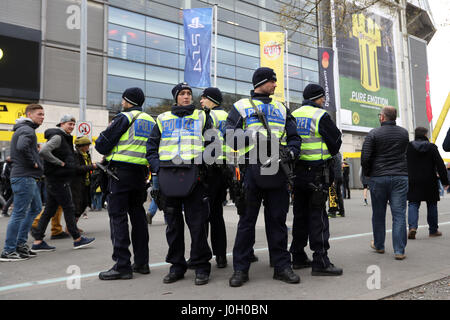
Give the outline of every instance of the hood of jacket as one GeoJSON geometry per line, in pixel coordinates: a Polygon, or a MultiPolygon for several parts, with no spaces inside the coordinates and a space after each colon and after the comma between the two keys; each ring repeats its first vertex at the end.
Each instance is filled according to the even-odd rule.
{"type": "Polygon", "coordinates": [[[172,105],[171,113],[179,117],[182,117],[187,116],[193,114],[194,110],[195,110],[195,106],[191,104],[192,105],[184,106],[172,105]]]}
{"type": "Polygon", "coordinates": [[[38,128],[39,126],[39,125],[35,123],[30,119],[25,117],[20,117],[22,118],[17,119],[15,124],[13,128],[13,131],[15,131],[20,128],[24,126],[28,126],[34,129],[34,130],[38,128]]]}
{"type": "Polygon", "coordinates": [[[47,129],[44,133],[44,138],[48,140],[54,135],[57,134],[62,134],[66,136],[68,136],[68,135],[63,129],[56,127],[58,128],[51,128],[47,129]]]}
{"type": "Polygon", "coordinates": [[[412,140],[411,144],[415,150],[419,152],[424,153],[429,151],[432,145],[428,140],[429,139],[417,139],[413,141],[412,140]]]}

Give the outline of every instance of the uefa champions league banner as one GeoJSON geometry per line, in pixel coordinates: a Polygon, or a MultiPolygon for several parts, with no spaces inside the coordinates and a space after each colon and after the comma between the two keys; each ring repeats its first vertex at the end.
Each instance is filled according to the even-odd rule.
{"type": "Polygon", "coordinates": [[[212,30],[213,12],[212,8],[196,8],[194,9],[187,9],[183,10],[184,33],[185,41],[185,54],[186,58],[185,62],[184,81],[193,87],[210,87],[210,71],[212,30]]]}

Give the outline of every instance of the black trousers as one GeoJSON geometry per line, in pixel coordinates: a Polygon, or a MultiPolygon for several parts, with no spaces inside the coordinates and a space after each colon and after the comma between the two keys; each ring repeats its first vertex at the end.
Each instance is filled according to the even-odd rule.
{"type": "Polygon", "coordinates": [[[322,174],[322,170],[318,168],[310,167],[311,169],[296,170],[296,175],[294,189],[294,201],[293,210],[294,216],[292,233],[293,239],[289,250],[292,255],[292,259],[293,263],[305,261],[306,255],[304,249],[307,245],[309,238],[310,248],[313,252],[313,267],[328,267],[330,263],[327,254],[329,247],[329,222],[326,210],[326,202],[328,191],[328,185],[325,184],[325,179],[322,174]],[[320,186],[320,190],[316,190],[313,186],[320,186]]]}
{"type": "Polygon", "coordinates": [[[345,179],[345,177],[343,182],[344,188],[344,198],[350,199],[350,194],[349,179],[345,179]]]}
{"type": "Polygon", "coordinates": [[[233,252],[233,267],[235,271],[241,271],[248,272],[250,265],[250,258],[254,252],[253,248],[255,241],[255,227],[262,200],[264,207],[265,223],[266,235],[268,243],[270,258],[277,272],[290,267],[291,263],[290,255],[287,249],[288,235],[286,223],[286,219],[289,207],[289,194],[286,186],[278,189],[268,189],[264,190],[257,187],[254,181],[252,170],[247,170],[245,177],[245,187],[247,195],[246,208],[245,213],[240,216],[233,252]]]}
{"type": "Polygon", "coordinates": [[[113,252],[112,259],[116,262],[113,268],[120,272],[131,272],[131,254],[129,250],[130,240],[128,225],[128,215],[131,223],[131,242],[133,246],[134,262],[138,265],[144,265],[149,263],[149,250],[148,245],[149,239],[148,226],[144,206],[147,195],[145,187],[146,179],[146,170],[145,166],[131,165],[128,166],[113,167],[113,170],[120,180],[118,181],[112,178],[109,179],[108,210],[110,220],[111,238],[113,246],[113,252]]]}
{"type": "Polygon", "coordinates": [[[210,210],[206,225],[207,234],[208,234],[209,224],[211,228],[210,234],[212,251],[215,256],[226,256],[227,243],[226,230],[223,214],[223,203],[226,198],[227,187],[226,182],[226,177],[224,177],[222,169],[219,167],[215,166],[208,171],[207,184],[208,188],[209,208],[210,210]]]}
{"type": "Polygon", "coordinates": [[[46,186],[47,190],[47,200],[45,209],[40,219],[36,230],[32,230],[33,237],[37,240],[44,240],[46,230],[50,220],[56,213],[58,206],[62,207],[67,228],[73,239],[81,237],[76,224],[75,209],[73,202],[71,190],[69,182],[58,182],[47,180],[46,186]]]}
{"type": "Polygon", "coordinates": [[[170,271],[177,274],[184,274],[187,269],[187,265],[185,257],[185,239],[184,232],[185,226],[184,221],[185,220],[190,232],[191,240],[190,263],[196,271],[196,274],[210,274],[211,266],[209,261],[212,257],[212,253],[207,240],[207,236],[206,225],[209,212],[209,203],[205,186],[199,181],[189,196],[183,198],[165,197],[165,203],[164,214],[167,222],[166,237],[169,247],[168,253],[165,261],[171,264],[170,271]],[[183,212],[184,210],[184,220],[183,218],[183,212]]]}

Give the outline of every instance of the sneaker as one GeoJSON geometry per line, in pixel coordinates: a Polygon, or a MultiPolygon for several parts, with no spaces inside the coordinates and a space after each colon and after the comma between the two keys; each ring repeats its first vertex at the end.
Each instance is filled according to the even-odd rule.
{"type": "Polygon", "coordinates": [[[20,256],[20,254],[14,251],[15,252],[7,253],[3,252],[0,257],[0,261],[8,262],[19,261],[23,261],[28,259],[28,257],[20,256]]]}
{"type": "Polygon", "coordinates": [[[330,213],[328,213],[328,218],[336,218],[336,213],[334,212],[330,213]]]}
{"type": "Polygon", "coordinates": [[[78,241],[74,241],[73,249],[79,249],[85,247],[89,245],[93,242],[94,242],[95,238],[89,238],[82,236],[80,240],[78,241]]]}
{"type": "Polygon", "coordinates": [[[416,235],[417,230],[412,228],[409,230],[408,237],[408,239],[416,239],[415,235],[416,235]]]}
{"type": "Polygon", "coordinates": [[[33,253],[25,242],[24,244],[18,245],[16,249],[16,252],[20,255],[24,257],[32,258],[37,256],[37,255],[34,251],[33,253]]]}
{"type": "Polygon", "coordinates": [[[405,254],[395,254],[395,260],[403,260],[407,257],[406,256],[405,254]]]}
{"type": "Polygon", "coordinates": [[[442,236],[442,233],[439,231],[434,232],[436,233],[431,233],[430,232],[429,237],[435,237],[442,236]]]}
{"type": "Polygon", "coordinates": [[[56,248],[54,246],[50,246],[44,241],[43,241],[39,244],[33,244],[31,248],[31,251],[34,252],[46,252],[55,251],[56,248]]]}
{"type": "Polygon", "coordinates": [[[368,206],[368,202],[367,199],[364,199],[364,206],[368,206]]]}
{"type": "Polygon", "coordinates": [[[384,254],[385,252],[385,250],[383,249],[377,249],[374,244],[374,240],[372,240],[370,244],[370,247],[376,251],[377,253],[384,254]]]}

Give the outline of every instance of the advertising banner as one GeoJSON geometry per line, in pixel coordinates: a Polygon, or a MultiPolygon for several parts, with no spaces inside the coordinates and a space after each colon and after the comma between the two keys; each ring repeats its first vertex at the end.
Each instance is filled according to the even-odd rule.
{"type": "Polygon", "coordinates": [[[379,126],[378,114],[383,106],[394,106],[398,111],[398,102],[396,69],[393,32],[393,21],[373,13],[359,13],[349,16],[347,26],[351,26],[348,32],[337,32],[336,44],[338,52],[339,85],[340,89],[341,122],[343,127],[351,130],[362,131],[374,128],[379,126]]]}
{"type": "Polygon", "coordinates": [[[284,78],[284,55],[285,33],[279,32],[259,32],[260,44],[260,67],[267,67],[271,68],[275,71],[277,78],[277,86],[275,91],[274,96],[277,100],[284,102],[285,101],[284,78]]]}
{"type": "Polygon", "coordinates": [[[197,8],[195,9],[187,9],[183,10],[184,31],[185,43],[185,53],[186,57],[184,75],[184,81],[193,87],[210,87],[210,73],[211,51],[212,25],[213,13],[212,8],[197,8]]]}
{"type": "Polygon", "coordinates": [[[334,114],[336,111],[335,99],[334,82],[334,71],[333,73],[334,65],[334,51],[330,48],[324,48],[318,47],[319,57],[319,84],[324,88],[325,92],[326,101],[325,102],[324,109],[328,111],[330,114],[334,114]]]}

